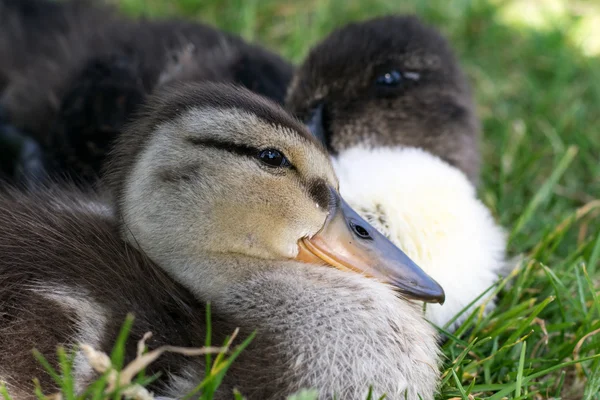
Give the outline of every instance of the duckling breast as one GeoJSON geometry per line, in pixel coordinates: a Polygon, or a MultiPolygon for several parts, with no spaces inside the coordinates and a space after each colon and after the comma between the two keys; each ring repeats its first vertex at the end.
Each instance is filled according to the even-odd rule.
{"type": "MultiPolygon", "coordinates": [[[[335,156],[334,166],[339,177],[341,194],[353,208],[403,250],[444,288],[446,295],[445,305],[427,304],[426,317],[436,325],[443,326],[481,294],[496,282],[505,265],[506,234],[496,223],[491,213],[477,198],[475,189],[463,173],[432,154],[416,148],[381,148],[371,149],[354,147],[335,156]]],[[[486,311],[493,307],[493,302],[484,295],[473,307],[485,304],[486,311]]],[[[458,327],[470,313],[466,311],[456,320],[451,329],[458,327]]]]}
{"type": "Polygon", "coordinates": [[[317,388],[320,395],[319,399],[365,399],[371,385],[374,397],[378,398],[384,394],[390,399],[433,399],[439,378],[439,355],[435,331],[423,317],[418,306],[398,297],[388,286],[360,275],[331,268],[321,268],[308,264],[288,263],[284,267],[262,273],[240,285],[234,285],[226,291],[227,302],[211,302],[212,309],[242,328],[250,326],[257,330],[257,335],[250,346],[233,365],[229,377],[234,379],[248,398],[274,399],[284,397],[303,388],[317,388]],[[258,380],[247,381],[249,369],[262,372],[258,380]],[[274,386],[274,380],[282,384],[274,386]]]}

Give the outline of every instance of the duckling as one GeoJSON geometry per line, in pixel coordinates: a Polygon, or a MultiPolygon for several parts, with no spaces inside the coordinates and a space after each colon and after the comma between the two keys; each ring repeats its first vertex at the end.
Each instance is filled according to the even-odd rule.
{"type": "Polygon", "coordinates": [[[134,20],[120,15],[111,7],[103,3],[80,0],[57,2],[46,0],[0,0],[0,25],[4,27],[0,33],[0,106],[4,106],[14,127],[38,141],[48,155],[48,168],[52,175],[69,175],[87,183],[96,181],[103,161],[115,137],[146,96],[158,86],[167,82],[184,80],[234,82],[282,103],[293,67],[277,55],[258,45],[248,43],[238,37],[198,23],[180,20],[134,20]]]}
{"type": "MultiPolygon", "coordinates": [[[[127,311],[137,315],[130,340],[139,339],[147,329],[155,333],[150,345],[200,346],[205,334],[203,303],[212,303],[214,344],[238,326],[243,337],[256,329],[257,337],[233,364],[215,398],[230,398],[234,386],[251,399],[280,399],[301,388],[317,388],[322,398],[364,399],[371,384],[377,396],[387,392],[387,398],[433,399],[438,378],[438,354],[435,331],[423,318],[416,301],[444,302],[444,290],[394,245],[353,211],[339,195],[337,179],[326,151],[300,123],[276,105],[245,90],[220,83],[170,85],[153,94],[118,139],[106,168],[105,189],[112,207],[97,207],[106,201],[91,194],[59,189],[33,194],[17,192],[0,195],[0,303],[0,377],[17,398],[29,398],[31,376],[45,377],[28,353],[33,346],[50,356],[56,346],[84,342],[107,352],[127,311]]],[[[146,373],[169,370],[152,388],[158,395],[179,398],[201,380],[205,369],[202,360],[173,357],[160,358],[146,373]]],[[[94,376],[86,360],[77,353],[74,371],[79,392],[94,376]]],[[[128,359],[135,353],[135,345],[130,343],[128,359]]],[[[52,387],[48,378],[41,384],[52,387]]]]}
{"type": "MultiPolygon", "coordinates": [[[[454,320],[456,315],[496,282],[506,271],[505,253],[506,243],[505,233],[477,197],[475,188],[480,170],[479,136],[480,128],[466,79],[448,43],[436,30],[425,25],[413,16],[386,16],[348,25],[334,32],[314,47],[296,72],[288,91],[286,103],[289,110],[305,121],[312,131],[327,147],[332,155],[342,194],[352,207],[402,249],[443,286],[447,295],[445,305],[427,305],[426,317],[437,325],[443,326],[455,320],[447,329],[455,330],[471,312],[472,308],[454,320]]],[[[487,311],[494,307],[485,295],[473,307],[484,305],[487,311]]]]}

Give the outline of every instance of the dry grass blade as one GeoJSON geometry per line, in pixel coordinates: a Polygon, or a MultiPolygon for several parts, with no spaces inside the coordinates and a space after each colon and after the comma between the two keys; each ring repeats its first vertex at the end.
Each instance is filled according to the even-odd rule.
{"type": "MultiPolygon", "coordinates": [[[[573,357],[574,361],[580,360],[579,359],[579,354],[582,346],[586,339],[599,333],[600,333],[600,328],[599,328],[583,336],[577,343],[573,351],[573,357]]],[[[575,367],[580,375],[583,372],[581,364],[576,364],[575,367]]]]}
{"type": "Polygon", "coordinates": [[[138,341],[136,358],[128,364],[119,372],[114,369],[108,355],[85,344],[80,345],[84,355],[93,369],[100,373],[108,373],[107,381],[108,385],[106,389],[107,393],[113,392],[117,387],[125,388],[123,395],[128,398],[143,400],[148,400],[153,398],[152,394],[147,391],[144,387],[136,384],[132,385],[133,378],[143,370],[166,352],[175,353],[187,356],[200,356],[208,354],[223,354],[229,351],[230,346],[240,330],[236,329],[224,347],[217,347],[190,348],[166,345],[145,353],[146,342],[152,335],[150,331],[144,334],[141,340],[138,341]]]}
{"type": "Polygon", "coordinates": [[[134,377],[141,371],[153,362],[164,353],[167,352],[175,353],[188,356],[199,356],[209,354],[215,354],[227,352],[229,348],[227,347],[192,348],[188,348],[172,346],[162,346],[139,357],[138,357],[130,363],[121,371],[119,380],[122,385],[129,384],[134,377]]]}

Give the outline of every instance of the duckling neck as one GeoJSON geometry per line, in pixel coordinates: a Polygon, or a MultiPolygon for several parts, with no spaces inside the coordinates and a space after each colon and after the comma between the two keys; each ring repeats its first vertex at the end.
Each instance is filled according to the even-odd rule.
{"type": "Polygon", "coordinates": [[[258,331],[252,347],[242,355],[239,366],[251,362],[258,368],[274,372],[270,378],[287,384],[279,393],[266,393],[272,382],[253,382],[244,387],[249,398],[282,398],[302,388],[315,387],[325,399],[337,394],[338,398],[365,398],[371,384],[379,397],[386,392],[389,398],[399,398],[406,392],[409,398],[433,398],[437,380],[438,353],[435,333],[430,325],[423,319],[418,307],[398,298],[389,287],[359,275],[325,267],[288,261],[275,262],[256,259],[209,254],[201,262],[187,263],[182,267],[169,271],[201,300],[210,302],[214,313],[241,328],[243,332],[258,331]]]}
{"type": "Polygon", "coordinates": [[[236,256],[218,253],[204,253],[201,258],[191,258],[179,257],[167,259],[160,257],[156,261],[176,280],[182,284],[195,295],[195,297],[204,302],[216,302],[232,287],[244,284],[252,280],[255,275],[259,276],[270,270],[285,268],[286,262],[275,263],[275,262],[251,257],[235,255],[236,256]]]}

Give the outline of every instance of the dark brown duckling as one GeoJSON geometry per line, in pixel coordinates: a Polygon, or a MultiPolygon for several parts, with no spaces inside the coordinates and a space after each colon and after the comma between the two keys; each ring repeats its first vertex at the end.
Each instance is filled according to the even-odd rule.
{"type": "Polygon", "coordinates": [[[50,157],[50,174],[67,174],[90,183],[97,179],[101,164],[115,137],[143,99],[157,87],[167,82],[184,80],[234,82],[282,103],[293,67],[275,54],[257,45],[248,44],[240,38],[198,23],[186,21],[157,21],[133,20],[120,15],[104,4],[78,0],[57,3],[46,0],[0,0],[0,24],[4,27],[0,34],[0,80],[3,86],[0,103],[5,108],[14,127],[38,141],[50,157]]]}
{"type": "Polygon", "coordinates": [[[357,145],[373,147],[387,147],[400,146],[421,148],[439,157],[462,170],[474,184],[478,181],[480,158],[479,147],[480,127],[468,84],[450,46],[438,31],[425,25],[414,16],[387,16],[345,26],[335,31],[313,48],[297,71],[289,88],[286,103],[288,108],[306,122],[334,154],[357,145]]]}
{"type": "Polygon", "coordinates": [[[451,331],[460,326],[474,308],[485,305],[485,312],[494,308],[494,300],[483,295],[471,308],[467,307],[509,271],[506,255],[506,235],[477,195],[475,185],[478,181],[480,158],[479,147],[480,127],[466,79],[448,43],[437,30],[427,26],[412,16],[388,16],[348,25],[334,32],[313,48],[305,61],[297,70],[287,97],[287,106],[308,124],[315,135],[326,144],[332,156],[342,195],[367,220],[413,258],[444,287],[447,295],[444,305],[427,305],[425,314],[428,320],[451,331]]]}

